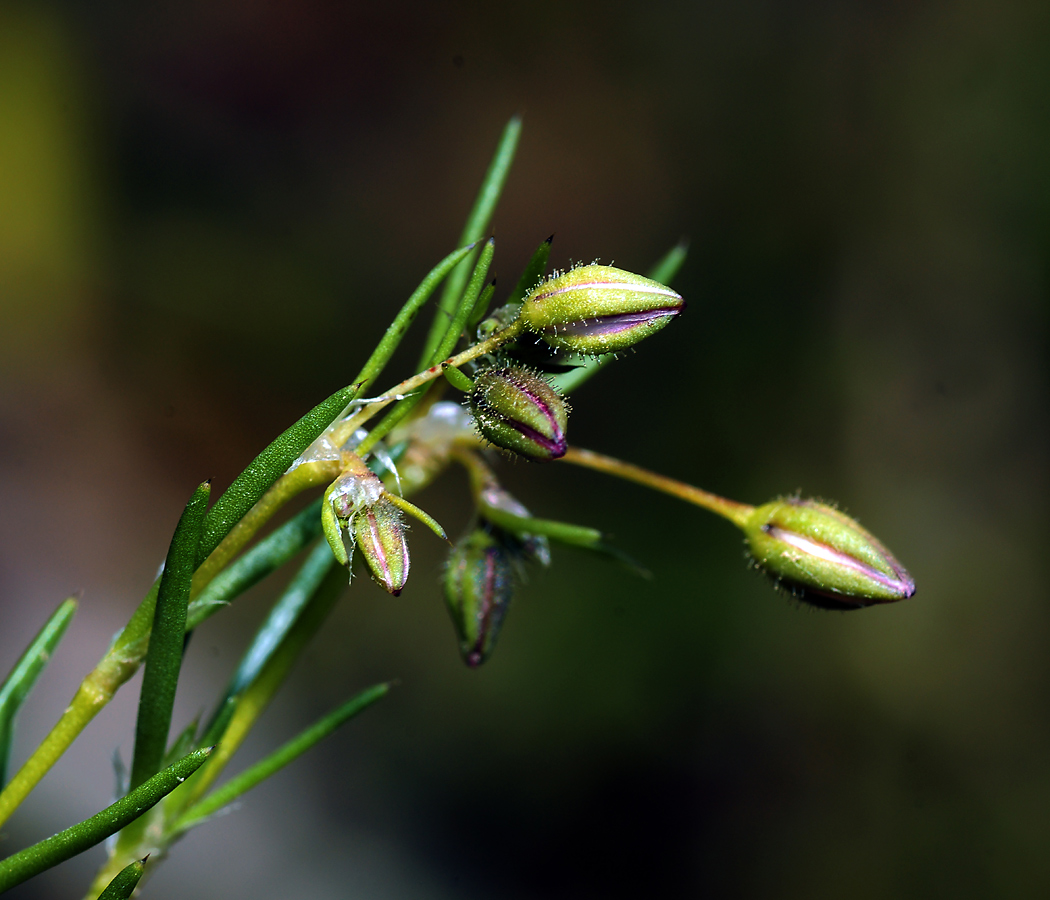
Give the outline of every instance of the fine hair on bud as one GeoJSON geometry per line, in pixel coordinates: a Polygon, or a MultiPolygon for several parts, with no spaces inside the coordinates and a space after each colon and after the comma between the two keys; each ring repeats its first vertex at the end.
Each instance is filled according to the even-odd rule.
{"type": "Polygon", "coordinates": [[[753,564],[802,601],[822,609],[850,610],[899,601],[915,595],[915,581],[882,543],[853,519],[827,503],[788,497],[757,507],[743,526],[753,564]]]}
{"type": "Polygon", "coordinates": [[[534,370],[521,366],[502,366],[479,371],[474,378],[475,387],[468,400],[478,433],[493,445],[533,461],[550,461],[564,456],[568,447],[566,432],[569,406],[559,392],[534,370]]]}

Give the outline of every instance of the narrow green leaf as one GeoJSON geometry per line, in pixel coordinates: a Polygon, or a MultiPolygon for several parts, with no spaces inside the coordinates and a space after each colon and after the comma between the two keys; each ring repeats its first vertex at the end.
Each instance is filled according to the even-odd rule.
{"type": "Polygon", "coordinates": [[[321,532],[320,499],[311,504],[282,525],[231,564],[212,580],[190,604],[187,616],[187,630],[193,630],[208,617],[277,569],[305,548],[321,532]]]}
{"type": "Polygon", "coordinates": [[[161,577],[153,624],[146,657],[137,719],[135,744],[129,787],[133,790],[159,771],[166,750],[177,685],[181,666],[191,584],[202,525],[210,494],[210,485],[206,482],[198,487],[182,514],[171,541],[161,577]]]}
{"type": "Polygon", "coordinates": [[[469,282],[458,304],[447,328],[438,344],[430,361],[430,365],[436,365],[451,355],[479,298],[494,255],[495,243],[491,237],[484,245],[469,282]]]}
{"type": "Polygon", "coordinates": [[[401,309],[355,380],[360,384],[360,390],[364,393],[381,373],[411,325],[417,314],[439,284],[455,266],[473,250],[475,243],[471,244],[453,252],[432,269],[401,309]]]}
{"type": "MultiPolygon", "coordinates": [[[[255,643],[245,658],[258,673],[253,676],[246,664],[232,683],[235,688],[242,678],[251,681],[239,695],[234,694],[233,714],[225,726],[216,729],[222,736],[212,760],[168,804],[170,815],[177,817],[177,811],[184,811],[193,806],[221,773],[287,677],[296,660],[323,624],[346,585],[344,569],[334,566],[335,561],[326,545],[320,542],[294,580],[285,595],[301,590],[309,597],[291,627],[286,630],[278,645],[267,655],[257,651],[255,643]]],[[[270,643],[271,635],[263,636],[263,628],[260,633],[263,643],[270,643]]]]}
{"type": "MultiPolygon", "coordinates": [[[[506,124],[496,151],[469,216],[460,241],[461,245],[479,241],[487,231],[515,154],[521,131],[521,117],[515,116],[506,124]]],[[[446,282],[419,364],[419,370],[426,367],[446,330],[470,271],[470,262],[465,259],[451,274],[446,282]]]]}
{"type": "MultiPolygon", "coordinates": [[[[602,368],[617,358],[616,354],[606,354],[601,356],[589,358],[581,361],[581,365],[571,371],[557,375],[552,380],[552,384],[566,396],[590,379],[602,368]]],[[[688,242],[683,239],[655,264],[648,273],[647,277],[669,286],[685,261],[688,250],[688,242]]]]}
{"type": "Polygon", "coordinates": [[[601,543],[603,537],[601,532],[595,529],[556,521],[516,515],[498,507],[485,505],[481,509],[481,516],[504,530],[517,534],[526,534],[541,535],[566,544],[583,547],[592,547],[601,543]]]}
{"type": "Polygon", "coordinates": [[[651,279],[669,286],[680,270],[686,259],[689,245],[687,240],[683,238],[662,257],[650,270],[647,275],[651,279]]]}
{"type": "MultiPolygon", "coordinates": [[[[450,356],[466,324],[466,320],[478,299],[494,253],[494,241],[490,238],[484,246],[469,283],[439,343],[434,350],[427,366],[435,366],[450,356]]],[[[355,451],[360,455],[368,453],[375,445],[389,434],[422,400],[434,383],[432,380],[397,403],[358,446],[355,451]]]]}
{"type": "Polygon", "coordinates": [[[96,900],[127,900],[131,897],[143,874],[147,858],[132,862],[119,872],[96,900]]]}
{"type": "Polygon", "coordinates": [[[200,545],[197,555],[197,565],[207,558],[234,526],[284,473],[299,456],[343,411],[359,392],[361,386],[354,384],[341,389],[310,411],[279,436],[251,462],[216,502],[206,516],[200,545]]]}
{"type": "Polygon", "coordinates": [[[15,719],[18,711],[46,666],[77,610],[77,600],[71,596],[60,604],[24,652],[0,687],[0,789],[6,784],[6,773],[15,726],[15,719]]]}
{"type": "Polygon", "coordinates": [[[499,507],[483,505],[480,510],[483,517],[504,530],[517,535],[540,535],[563,544],[586,550],[611,559],[622,564],[635,574],[645,578],[652,578],[651,572],[626,553],[605,541],[601,532],[592,528],[555,521],[515,515],[499,507]]]}
{"type": "Polygon", "coordinates": [[[390,686],[387,682],[365,690],[320,720],[274,752],[213,792],[186,812],[176,823],[173,829],[174,833],[183,833],[214,814],[290,763],[334,731],[344,723],[387,694],[390,686]]]}
{"type": "MultiPolygon", "coordinates": [[[[195,736],[200,723],[198,716],[178,735],[165,755],[161,768],[167,767],[196,748],[195,736]]],[[[119,755],[115,755],[115,762],[119,760],[119,755]]],[[[120,775],[118,771],[118,785],[120,782],[120,775]]]]}
{"type": "Polygon", "coordinates": [[[487,313],[495,292],[496,281],[494,278],[484,289],[476,302],[467,322],[466,330],[472,339],[476,331],[477,326],[487,313]]]}
{"type": "Polygon", "coordinates": [[[235,708],[234,700],[254,681],[297,622],[332,565],[333,557],[327,543],[321,542],[312,551],[299,571],[274,605],[266,619],[259,628],[242,658],[200,740],[205,744],[218,743],[235,708]]]}
{"type": "Polygon", "coordinates": [[[520,279],[508,298],[507,303],[521,303],[524,298],[542,279],[545,274],[551,251],[554,235],[550,235],[537,249],[524,270],[520,279]]]}
{"type": "Polygon", "coordinates": [[[96,845],[134,820],[151,808],[205,763],[213,748],[206,748],[194,752],[150,779],[127,795],[88,819],[0,861],[0,893],[96,845]]]}

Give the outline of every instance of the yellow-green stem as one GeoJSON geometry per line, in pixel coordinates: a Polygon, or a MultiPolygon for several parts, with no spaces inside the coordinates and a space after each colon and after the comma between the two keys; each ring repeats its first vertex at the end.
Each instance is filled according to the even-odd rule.
{"type": "Polygon", "coordinates": [[[570,447],[562,460],[572,464],[596,470],[646,486],[702,507],[727,519],[742,528],[755,508],[752,506],[728,499],[626,462],[585,449],[570,447]]]}
{"type": "Polygon", "coordinates": [[[515,322],[484,340],[404,381],[364,407],[352,416],[342,421],[337,421],[324,435],[334,446],[340,446],[348,440],[358,428],[391,403],[403,396],[442,376],[442,366],[449,366],[457,368],[479,357],[493,352],[508,341],[517,337],[523,329],[523,323],[515,322]]]}

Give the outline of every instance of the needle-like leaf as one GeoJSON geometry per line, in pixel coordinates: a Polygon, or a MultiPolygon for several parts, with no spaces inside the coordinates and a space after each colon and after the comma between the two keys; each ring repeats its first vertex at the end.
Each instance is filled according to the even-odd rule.
{"type": "Polygon", "coordinates": [[[197,555],[197,565],[207,558],[234,526],[284,473],[299,456],[340,414],[360,391],[360,385],[354,384],[341,389],[310,411],[268,445],[230,485],[207,514],[197,555]]]}
{"type": "MultiPolygon", "coordinates": [[[[324,622],[346,584],[344,570],[334,566],[335,560],[325,542],[321,542],[310,555],[277,605],[283,612],[271,616],[258,633],[231,684],[230,699],[223,707],[233,706],[233,714],[221,731],[222,736],[210,764],[170,801],[172,807],[184,810],[194,805],[219,775],[285,680],[302,651],[324,622]],[[289,607],[298,608],[295,618],[289,620],[283,601],[287,598],[289,607]]],[[[212,725],[205,733],[212,734],[212,725]]]]}
{"type": "Polygon", "coordinates": [[[93,816],[7,858],[0,862],[0,893],[94,846],[116,832],[151,808],[205,763],[213,748],[205,748],[196,751],[153,777],[127,795],[93,816]]]}
{"type": "Polygon", "coordinates": [[[381,373],[409,328],[420,309],[429,298],[438,285],[459,262],[463,260],[476,246],[472,243],[450,254],[431,270],[416,290],[405,303],[356,379],[362,392],[367,391],[369,387],[381,373]]]}
{"type": "Polygon", "coordinates": [[[71,597],[61,603],[32,641],[0,687],[0,789],[6,782],[6,772],[17,713],[40,675],[43,671],[76,612],[77,600],[71,597]]]}
{"type": "Polygon", "coordinates": [[[320,533],[320,499],[286,522],[232,563],[211,581],[208,585],[190,604],[187,615],[186,631],[194,629],[208,617],[277,569],[298,553],[320,533]]]}
{"type": "MultiPolygon", "coordinates": [[[[478,241],[485,235],[504,185],[515,154],[521,131],[521,117],[513,116],[505,127],[495,154],[485,176],[460,240],[461,245],[478,241]]],[[[418,368],[425,368],[428,364],[446,331],[458,303],[471,268],[469,258],[459,264],[448,277],[431,326],[418,368]]]]}
{"type": "Polygon", "coordinates": [[[134,861],[121,870],[96,900],[127,900],[131,897],[143,874],[145,866],[146,859],[134,861]]]}
{"type": "Polygon", "coordinates": [[[134,790],[159,771],[165,753],[182,659],[188,605],[197,547],[210,493],[210,484],[204,483],[198,487],[181,516],[171,541],[160,583],[145,665],[137,718],[135,745],[130,778],[130,789],[134,790]]]}
{"type": "Polygon", "coordinates": [[[331,567],[333,559],[326,543],[322,541],[310,554],[299,571],[271,609],[270,613],[260,626],[247,650],[244,654],[201,738],[203,744],[218,743],[234,711],[237,697],[255,680],[293,628],[331,567]]]}
{"type": "MultiPolygon", "coordinates": [[[[427,365],[435,366],[450,356],[466,324],[467,319],[478,300],[494,253],[495,242],[491,239],[486,241],[467,287],[427,365]]],[[[401,400],[371,431],[355,450],[360,455],[366,454],[401,422],[422,400],[434,382],[430,382],[417,391],[401,400]]]]}
{"type": "Polygon", "coordinates": [[[267,757],[235,777],[191,808],[173,825],[173,832],[177,834],[187,831],[222,809],[304,753],[343,724],[388,693],[390,685],[385,682],[365,690],[317,722],[267,757]]]}
{"type": "Polygon", "coordinates": [[[542,279],[545,274],[551,251],[551,247],[554,236],[553,234],[544,241],[540,245],[531,258],[516,286],[507,299],[507,303],[520,303],[524,298],[542,279]]]}

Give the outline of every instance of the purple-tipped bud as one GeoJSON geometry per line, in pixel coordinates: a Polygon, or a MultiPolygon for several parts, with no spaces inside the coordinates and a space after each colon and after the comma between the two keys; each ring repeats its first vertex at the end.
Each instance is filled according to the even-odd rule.
{"type": "Polygon", "coordinates": [[[801,599],[816,606],[844,610],[897,601],[915,594],[915,581],[886,548],[854,520],[830,506],[815,501],[789,498],[755,508],[744,528],[754,563],[786,586],[797,590],[801,599]]]}
{"type": "Polygon", "coordinates": [[[455,546],[449,559],[444,580],[445,599],[459,640],[460,652],[467,665],[474,668],[486,661],[492,652],[512,596],[515,584],[515,572],[511,555],[498,538],[478,528],[455,546]]]}
{"type": "Polygon", "coordinates": [[[561,395],[540,376],[522,367],[501,367],[480,372],[475,377],[475,389],[469,399],[477,428],[482,436],[497,446],[536,461],[554,460],[564,455],[567,449],[566,431],[568,407],[561,395]]]}
{"type": "Polygon", "coordinates": [[[374,578],[382,587],[395,596],[399,595],[406,583],[409,571],[409,556],[404,524],[399,511],[389,500],[382,499],[373,505],[364,508],[357,512],[352,521],[354,539],[374,578]]]}
{"type": "Polygon", "coordinates": [[[609,266],[591,265],[573,269],[538,286],[523,301],[520,317],[527,329],[537,334],[551,346],[582,354],[602,354],[625,349],[663,327],[685,307],[682,297],[669,288],[655,281],[609,266]]]}

